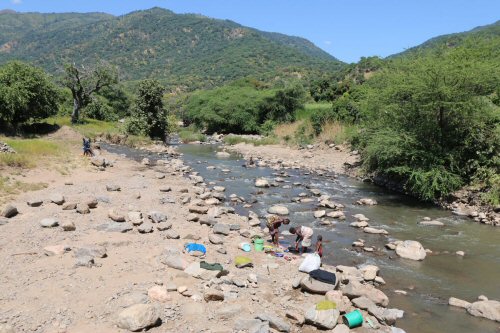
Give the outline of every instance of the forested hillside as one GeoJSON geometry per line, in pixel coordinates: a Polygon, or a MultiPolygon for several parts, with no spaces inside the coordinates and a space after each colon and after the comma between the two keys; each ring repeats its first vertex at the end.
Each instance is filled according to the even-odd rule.
{"type": "Polygon", "coordinates": [[[212,19],[198,15],[186,14],[181,15],[159,8],[135,12],[119,17],[102,14],[23,14],[8,12],[0,13],[0,63],[15,59],[31,62],[57,75],[65,63],[91,64],[100,59],[119,66],[122,81],[132,81],[154,76],[170,88],[180,87],[186,90],[211,87],[250,75],[260,78],[273,78],[278,72],[299,76],[312,72],[333,71],[343,64],[305,39],[273,33],[269,33],[242,26],[232,21],[212,19]]]}

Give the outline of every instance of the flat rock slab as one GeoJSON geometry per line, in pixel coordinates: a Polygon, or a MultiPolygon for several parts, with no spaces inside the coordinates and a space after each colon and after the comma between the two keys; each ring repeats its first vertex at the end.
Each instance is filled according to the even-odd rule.
{"type": "Polygon", "coordinates": [[[31,207],[38,207],[42,205],[43,204],[43,200],[41,199],[33,199],[28,201],[27,200],[27,205],[31,207]]]}
{"type": "MultiPolygon", "coordinates": [[[[308,276],[306,276],[301,280],[300,285],[302,290],[311,293],[324,295],[325,294],[329,291],[331,291],[335,289],[336,285],[334,285],[322,282],[314,279],[308,276]]],[[[338,282],[338,277],[337,279],[337,284],[338,282]]]]}
{"type": "Polygon", "coordinates": [[[96,230],[100,231],[111,232],[117,232],[124,233],[133,230],[133,225],[130,223],[124,222],[126,223],[113,222],[108,223],[102,224],[96,227],[96,230]]]}

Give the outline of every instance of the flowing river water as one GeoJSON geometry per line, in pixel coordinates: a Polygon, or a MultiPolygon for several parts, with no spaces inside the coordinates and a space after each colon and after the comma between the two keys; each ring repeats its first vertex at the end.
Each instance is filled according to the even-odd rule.
{"type": "MultiPolygon", "coordinates": [[[[469,301],[475,301],[480,294],[500,301],[500,228],[477,224],[471,220],[453,215],[447,211],[431,205],[423,204],[411,198],[388,191],[382,188],[346,177],[320,176],[299,170],[285,170],[289,175],[281,186],[263,189],[264,194],[255,195],[256,189],[253,184],[256,178],[263,177],[272,181],[276,176],[276,171],[269,168],[245,168],[241,166],[245,163],[236,153],[227,158],[216,157],[217,145],[179,145],[179,152],[183,153],[183,160],[209,182],[213,182],[226,187],[227,195],[234,193],[249,200],[257,200],[250,209],[263,217],[268,207],[274,204],[283,204],[289,208],[291,224],[312,226],[315,235],[322,234],[324,242],[324,262],[333,265],[351,265],[372,264],[380,267],[380,274],[388,284],[380,287],[390,298],[389,306],[405,310],[404,319],[398,320],[397,325],[410,333],[431,333],[442,332],[465,333],[500,333],[500,323],[470,316],[463,309],[447,306],[448,298],[452,296],[469,301]],[[346,221],[338,221],[323,227],[313,215],[317,202],[305,203],[294,203],[290,200],[303,192],[310,194],[307,187],[320,189],[322,193],[330,195],[334,201],[345,205],[346,221]],[[414,261],[398,258],[395,252],[384,249],[384,245],[392,239],[420,241],[425,248],[434,251],[423,261],[414,261]],[[360,212],[370,219],[370,225],[383,228],[389,232],[389,236],[370,235],[348,225],[355,219],[351,216],[360,212]],[[352,242],[360,238],[364,239],[367,245],[379,249],[373,253],[357,252],[352,246],[352,242]],[[425,217],[436,219],[444,223],[445,227],[423,226],[416,224],[425,217]],[[379,205],[369,207],[356,205],[355,201],[364,197],[376,199],[379,205]],[[407,295],[399,295],[393,292],[398,289],[407,291],[407,295]],[[455,254],[459,249],[466,253],[463,258],[455,254]],[[291,188],[283,188],[282,185],[291,185],[291,188]],[[217,169],[206,169],[210,165],[217,169]]],[[[138,160],[147,157],[153,160],[162,156],[119,146],[104,145],[105,149],[138,160]]],[[[235,207],[237,212],[244,215],[249,212],[240,205],[235,207]]],[[[288,242],[294,242],[293,236],[285,236],[288,242]]]]}

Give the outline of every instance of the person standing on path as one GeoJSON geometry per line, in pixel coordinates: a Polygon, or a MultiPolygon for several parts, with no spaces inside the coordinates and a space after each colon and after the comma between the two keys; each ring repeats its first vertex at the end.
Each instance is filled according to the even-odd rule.
{"type": "Polygon", "coordinates": [[[299,241],[301,242],[301,246],[302,248],[300,252],[302,253],[306,253],[308,249],[312,244],[313,229],[309,227],[304,226],[300,226],[302,227],[296,228],[293,227],[288,230],[292,234],[296,234],[295,248],[298,252],[299,250],[299,241]]]}

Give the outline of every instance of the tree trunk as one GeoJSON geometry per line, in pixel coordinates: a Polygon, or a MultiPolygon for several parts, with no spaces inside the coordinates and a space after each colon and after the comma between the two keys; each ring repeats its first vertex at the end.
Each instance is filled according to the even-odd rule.
{"type": "Polygon", "coordinates": [[[71,118],[71,122],[72,124],[76,124],[77,123],[79,119],[80,109],[81,108],[80,104],[76,98],[74,98],[73,112],[72,113],[71,118]]]}

